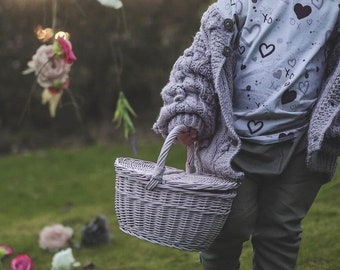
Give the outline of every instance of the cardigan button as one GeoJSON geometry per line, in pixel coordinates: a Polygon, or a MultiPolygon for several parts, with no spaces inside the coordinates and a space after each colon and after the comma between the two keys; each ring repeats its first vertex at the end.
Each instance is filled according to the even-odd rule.
{"type": "Polygon", "coordinates": [[[231,19],[225,19],[224,22],[224,26],[227,32],[232,32],[233,30],[233,20],[231,19]]]}
{"type": "Polygon", "coordinates": [[[228,136],[228,140],[232,146],[237,146],[238,144],[237,140],[235,139],[230,136],[228,136]]]}
{"type": "Polygon", "coordinates": [[[229,46],[225,46],[227,47],[224,47],[223,52],[222,54],[226,57],[227,57],[231,56],[232,52],[232,50],[229,46]]]}

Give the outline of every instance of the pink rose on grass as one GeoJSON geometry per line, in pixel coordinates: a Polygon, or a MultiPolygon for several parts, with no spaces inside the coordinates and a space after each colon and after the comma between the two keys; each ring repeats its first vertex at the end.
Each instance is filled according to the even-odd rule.
{"type": "Polygon", "coordinates": [[[58,56],[62,56],[66,64],[71,64],[77,59],[72,49],[72,45],[70,41],[62,37],[58,37],[55,43],[54,44],[54,50],[58,56]]]}
{"type": "Polygon", "coordinates": [[[37,81],[42,88],[48,88],[52,86],[57,83],[64,83],[69,78],[68,74],[69,74],[71,68],[71,64],[66,63],[63,58],[57,56],[53,48],[53,45],[41,45],[33,56],[32,59],[28,64],[29,68],[33,69],[37,77],[37,81]]]}
{"type": "Polygon", "coordinates": [[[21,255],[18,255],[14,258],[11,260],[10,267],[11,270],[33,270],[34,268],[32,260],[28,255],[24,254],[19,254],[21,255]]]}
{"type": "Polygon", "coordinates": [[[66,227],[60,224],[54,224],[56,225],[47,226],[42,229],[39,236],[39,246],[43,249],[45,249],[49,251],[54,252],[58,251],[64,248],[69,246],[69,241],[73,235],[73,229],[69,227],[66,227]]]}
{"type": "Polygon", "coordinates": [[[11,247],[4,245],[0,245],[0,259],[5,256],[7,256],[12,255],[13,251],[11,247]]]}

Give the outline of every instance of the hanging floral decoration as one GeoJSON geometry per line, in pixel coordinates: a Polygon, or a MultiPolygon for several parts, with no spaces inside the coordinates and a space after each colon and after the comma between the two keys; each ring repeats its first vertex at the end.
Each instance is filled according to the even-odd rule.
{"type": "MultiPolygon", "coordinates": [[[[69,90],[70,82],[70,73],[72,65],[77,58],[73,51],[69,33],[60,31],[55,34],[57,10],[57,0],[52,0],[52,28],[44,28],[40,25],[36,26],[35,30],[36,38],[44,44],[39,47],[28,63],[28,68],[22,72],[24,75],[34,73],[36,77],[36,82],[43,90],[41,94],[41,98],[42,104],[49,104],[49,113],[52,118],[56,116],[56,111],[65,90],[69,90]],[[52,44],[47,44],[52,41],[52,44]]],[[[118,129],[123,124],[125,139],[136,132],[132,118],[137,116],[127,99],[121,87],[120,78],[123,67],[121,62],[122,58],[119,41],[116,45],[118,47],[115,58],[115,65],[117,65],[117,72],[119,73],[117,77],[118,98],[112,120],[118,129]]],[[[116,9],[121,9],[124,3],[120,0],[97,0],[101,5],[116,9]]],[[[127,33],[125,18],[123,15],[124,24],[123,22],[124,29],[119,29],[124,33],[116,33],[118,37],[124,40],[123,36],[127,33]]],[[[70,95],[78,117],[81,120],[77,105],[70,91],[67,91],[70,95]]]]}
{"type": "Polygon", "coordinates": [[[58,104],[65,89],[68,89],[70,80],[69,75],[73,62],[77,59],[73,51],[71,42],[65,37],[57,36],[52,44],[47,45],[45,44],[41,45],[28,63],[28,68],[22,73],[24,74],[35,73],[37,83],[43,88],[42,97],[42,104],[49,104],[49,110],[51,117],[55,117],[58,104]]]}

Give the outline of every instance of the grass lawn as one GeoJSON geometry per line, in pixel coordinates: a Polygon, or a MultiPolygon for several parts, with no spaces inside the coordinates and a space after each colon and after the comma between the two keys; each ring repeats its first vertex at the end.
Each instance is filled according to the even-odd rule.
{"type": "MultiPolygon", "coordinates": [[[[70,150],[60,149],[53,149],[0,158],[1,183],[0,224],[0,244],[6,244],[13,248],[14,254],[27,253],[32,257],[36,270],[49,270],[53,254],[39,248],[38,241],[39,232],[45,226],[58,223],[72,227],[76,233],[72,241],[76,243],[80,241],[82,227],[96,216],[103,214],[108,217],[114,237],[110,243],[104,246],[92,248],[73,249],[74,257],[82,263],[90,261],[96,265],[96,269],[109,270],[188,270],[201,269],[196,253],[180,251],[148,243],[120,232],[114,213],[114,174],[113,163],[116,157],[123,156],[133,156],[129,145],[124,143],[119,143],[110,145],[99,145],[70,150]]],[[[303,225],[304,231],[299,261],[298,270],[317,270],[321,269],[334,270],[340,269],[340,235],[338,227],[340,222],[339,195],[340,188],[340,171],[337,177],[330,183],[324,186],[303,225]]],[[[138,144],[139,159],[156,160],[160,147],[161,141],[157,139],[138,144]]],[[[181,147],[176,146],[171,150],[168,160],[169,165],[183,168],[185,152],[181,147]]],[[[251,270],[251,246],[247,242],[242,257],[242,270],[251,270]]],[[[10,257],[4,261],[4,269],[9,269],[10,257]]]]}

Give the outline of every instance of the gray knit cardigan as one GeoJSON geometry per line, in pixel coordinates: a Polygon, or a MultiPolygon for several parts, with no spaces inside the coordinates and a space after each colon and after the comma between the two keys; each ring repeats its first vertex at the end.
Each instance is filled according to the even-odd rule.
{"type": "MultiPolygon", "coordinates": [[[[227,177],[238,180],[242,178],[243,173],[232,169],[231,161],[241,148],[241,140],[234,130],[233,123],[232,97],[233,93],[233,74],[235,63],[235,51],[238,47],[236,34],[237,30],[236,18],[232,16],[228,19],[223,19],[216,4],[212,4],[202,17],[200,29],[195,36],[192,44],[177,60],[170,74],[169,81],[161,93],[164,104],[161,109],[157,120],[153,127],[155,132],[166,136],[174,126],[182,124],[197,130],[199,135],[195,156],[197,171],[205,173],[210,173],[223,177],[227,177]]],[[[336,169],[337,158],[340,154],[340,70],[339,58],[340,54],[339,27],[338,25],[330,39],[332,49],[328,57],[328,65],[319,99],[311,115],[308,134],[307,165],[312,170],[326,172],[329,176],[327,180],[331,179],[336,169]]]]}

